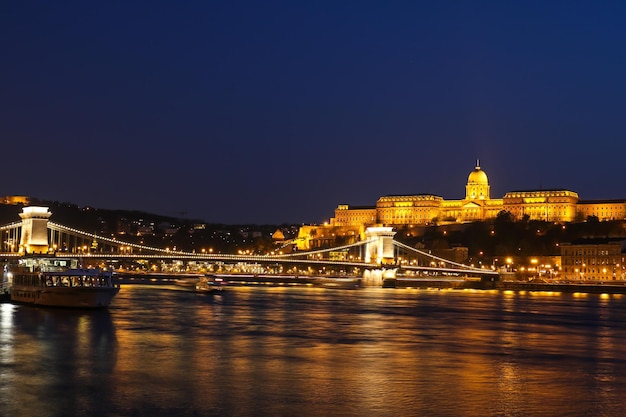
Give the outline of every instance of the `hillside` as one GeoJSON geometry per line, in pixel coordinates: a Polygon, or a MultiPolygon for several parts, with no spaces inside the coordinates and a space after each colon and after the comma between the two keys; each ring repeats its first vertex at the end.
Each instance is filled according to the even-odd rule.
{"type": "MultiPolygon", "coordinates": [[[[122,241],[175,250],[194,251],[209,251],[234,253],[240,250],[252,250],[263,253],[273,250],[274,246],[271,236],[278,228],[288,238],[296,235],[299,225],[232,225],[204,223],[196,219],[189,219],[158,215],[139,211],[101,209],[90,207],[83,207],[70,203],[51,201],[32,201],[31,205],[47,206],[52,214],[50,221],[90,233],[106,237],[114,237],[122,241]]],[[[0,204],[0,226],[21,220],[18,214],[22,212],[23,205],[14,205],[0,204]]]]}

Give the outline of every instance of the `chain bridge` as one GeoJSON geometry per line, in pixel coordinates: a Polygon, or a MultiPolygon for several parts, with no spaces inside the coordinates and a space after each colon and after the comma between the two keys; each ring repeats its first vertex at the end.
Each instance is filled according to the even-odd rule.
{"type": "Polygon", "coordinates": [[[343,246],[307,251],[294,251],[290,253],[271,255],[210,253],[185,252],[148,246],[90,233],[49,221],[51,214],[46,207],[24,207],[20,214],[21,220],[0,227],[1,256],[5,259],[32,254],[45,254],[79,258],[87,265],[128,271],[173,273],[196,272],[213,272],[263,274],[322,275],[368,277],[395,276],[399,274],[415,277],[451,277],[496,280],[499,273],[489,269],[478,268],[452,261],[406,245],[394,239],[395,233],[391,227],[371,227],[367,229],[364,240],[343,246]]]}

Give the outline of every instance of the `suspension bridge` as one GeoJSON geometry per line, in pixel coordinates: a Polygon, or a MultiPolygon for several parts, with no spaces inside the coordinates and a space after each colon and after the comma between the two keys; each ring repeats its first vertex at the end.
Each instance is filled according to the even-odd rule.
{"type": "Polygon", "coordinates": [[[364,240],[346,245],[309,251],[294,251],[290,253],[273,255],[206,253],[187,252],[160,248],[124,241],[111,237],[101,236],[49,221],[51,214],[46,207],[24,207],[20,214],[21,220],[0,227],[1,256],[5,259],[32,254],[43,254],[79,258],[85,263],[100,267],[141,272],[166,273],[223,272],[227,273],[312,275],[321,276],[325,275],[380,278],[393,277],[399,275],[415,277],[454,277],[461,279],[497,280],[498,272],[489,269],[478,268],[449,260],[409,246],[394,239],[395,233],[391,227],[372,227],[367,229],[364,240]]]}

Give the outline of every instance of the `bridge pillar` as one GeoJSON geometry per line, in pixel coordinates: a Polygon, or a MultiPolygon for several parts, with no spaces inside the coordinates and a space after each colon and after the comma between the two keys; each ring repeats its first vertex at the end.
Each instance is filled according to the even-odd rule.
{"type": "Polygon", "coordinates": [[[22,218],[21,236],[20,241],[20,253],[46,253],[49,251],[48,236],[48,220],[51,215],[47,207],[42,207],[32,206],[23,208],[23,212],[18,215],[22,218]]]}
{"type": "Polygon", "coordinates": [[[365,232],[366,239],[369,241],[366,246],[365,262],[381,264],[384,262],[389,262],[394,263],[394,252],[393,239],[396,233],[392,227],[368,227],[365,232]]]}

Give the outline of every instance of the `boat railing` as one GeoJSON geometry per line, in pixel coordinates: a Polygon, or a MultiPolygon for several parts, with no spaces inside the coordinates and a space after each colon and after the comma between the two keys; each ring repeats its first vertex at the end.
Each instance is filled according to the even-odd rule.
{"type": "Polygon", "coordinates": [[[120,284],[114,280],[111,273],[94,273],[94,270],[72,270],[70,271],[41,273],[43,282],[46,287],[84,287],[107,288],[119,288],[120,284]]]}
{"type": "Polygon", "coordinates": [[[62,272],[68,270],[68,268],[67,267],[57,266],[45,265],[41,265],[38,270],[41,272],[62,272]]]}

